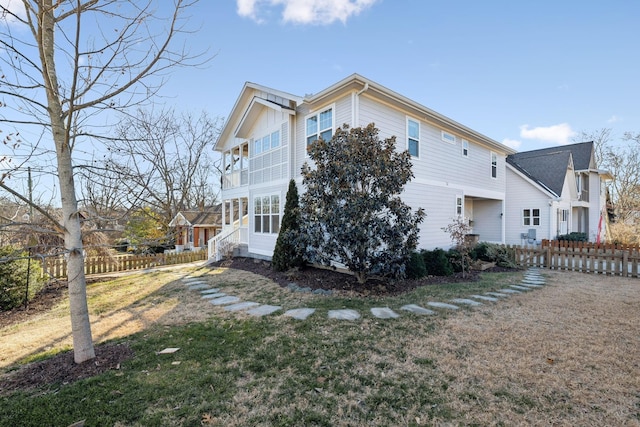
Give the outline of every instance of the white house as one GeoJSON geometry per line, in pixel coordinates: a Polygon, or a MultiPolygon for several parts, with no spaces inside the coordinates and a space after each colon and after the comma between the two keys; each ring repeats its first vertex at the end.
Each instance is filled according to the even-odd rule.
{"type": "Polygon", "coordinates": [[[223,154],[224,163],[222,180],[223,228],[221,233],[210,241],[210,256],[238,246],[243,254],[269,258],[272,254],[279,229],[288,183],[291,178],[295,179],[302,193],[300,170],[307,158],[307,145],[319,137],[330,138],[336,128],[346,123],[352,127],[365,126],[373,121],[380,132],[380,138],[395,136],[399,150],[408,149],[413,158],[413,170],[415,177],[406,187],[403,198],[414,210],[422,207],[428,216],[421,225],[419,248],[450,247],[450,236],[441,229],[458,216],[465,216],[480,240],[501,243],[506,241],[505,221],[507,186],[506,157],[516,153],[512,149],[362,76],[354,74],[313,95],[298,96],[252,83],[245,84],[214,147],[223,154]]]}
{"type": "Polygon", "coordinates": [[[610,174],[597,168],[593,142],[581,143],[511,154],[507,158],[507,200],[505,214],[507,219],[506,230],[506,242],[511,244],[536,243],[544,239],[554,239],[558,236],[574,232],[581,232],[586,234],[590,241],[595,241],[604,236],[606,231],[606,200],[605,181],[613,178],[610,174]]]}

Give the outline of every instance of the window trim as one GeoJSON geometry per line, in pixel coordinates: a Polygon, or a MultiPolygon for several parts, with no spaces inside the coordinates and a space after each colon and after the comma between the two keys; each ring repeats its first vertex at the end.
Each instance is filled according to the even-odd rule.
{"type": "Polygon", "coordinates": [[[315,133],[316,138],[314,142],[320,138],[320,135],[328,130],[331,130],[331,137],[333,137],[336,128],[335,124],[336,118],[336,114],[335,103],[314,110],[314,112],[307,114],[304,118],[304,122],[305,148],[306,148],[305,152],[308,152],[309,143],[308,141],[310,134],[307,133],[307,120],[315,116],[317,118],[317,129],[315,133]],[[332,111],[331,118],[331,124],[330,128],[320,129],[320,114],[330,110],[332,111]]]}
{"type": "Polygon", "coordinates": [[[469,141],[465,139],[461,139],[461,153],[463,157],[468,158],[469,156],[469,141]]]}
{"type": "Polygon", "coordinates": [[[498,157],[497,153],[493,152],[490,152],[491,172],[491,178],[493,179],[497,179],[498,171],[498,157]]]}
{"type": "Polygon", "coordinates": [[[541,209],[537,208],[522,208],[522,225],[528,227],[539,227],[541,223],[541,209]],[[538,211],[536,216],[534,215],[535,211],[538,211]],[[527,225],[527,219],[529,223],[527,225]],[[537,224],[535,223],[537,219],[537,224]],[[528,211],[528,216],[527,214],[528,211]]]}
{"type": "Polygon", "coordinates": [[[420,159],[420,142],[421,124],[420,120],[407,116],[406,119],[406,147],[408,151],[412,158],[416,159],[420,159]],[[409,123],[414,121],[418,126],[418,133],[417,138],[411,138],[409,134],[409,123]],[[413,140],[417,142],[417,154],[415,155],[411,154],[410,147],[410,140],[413,140]]]}
{"type": "Polygon", "coordinates": [[[441,140],[450,144],[456,144],[457,140],[457,136],[449,132],[442,130],[441,131],[441,140]]]}
{"type": "Polygon", "coordinates": [[[456,196],[455,214],[456,214],[458,218],[462,218],[464,215],[464,196],[460,195],[456,196]]]}
{"type": "Polygon", "coordinates": [[[283,215],[282,196],[279,192],[274,193],[254,195],[252,203],[253,213],[253,226],[252,230],[254,234],[269,236],[276,236],[279,234],[281,222],[283,215]],[[264,208],[264,199],[269,198],[269,212],[265,213],[264,208]],[[274,203],[274,197],[278,197],[278,211],[274,212],[272,211],[274,203]],[[268,218],[267,222],[269,226],[269,229],[268,233],[263,231],[264,218],[268,218]],[[273,229],[274,220],[277,216],[277,226],[278,230],[274,232],[273,229]],[[256,230],[259,223],[260,231],[256,230]],[[260,212],[257,212],[258,204],[260,212]]]}

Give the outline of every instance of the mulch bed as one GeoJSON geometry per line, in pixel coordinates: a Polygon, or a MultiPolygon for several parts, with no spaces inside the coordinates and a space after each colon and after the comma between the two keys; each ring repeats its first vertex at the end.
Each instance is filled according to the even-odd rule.
{"type": "MultiPolygon", "coordinates": [[[[222,266],[252,272],[267,277],[283,287],[293,283],[301,288],[319,289],[349,292],[365,296],[370,295],[380,296],[401,294],[422,286],[446,283],[471,282],[479,280],[480,272],[476,271],[467,272],[464,278],[461,272],[450,276],[431,276],[414,280],[393,280],[374,278],[369,279],[365,284],[359,284],[353,275],[329,269],[322,268],[306,267],[285,272],[279,272],[272,270],[270,262],[249,258],[235,258],[212,264],[214,268],[222,266]]],[[[512,270],[499,267],[494,267],[483,272],[513,271],[512,270]]]]}

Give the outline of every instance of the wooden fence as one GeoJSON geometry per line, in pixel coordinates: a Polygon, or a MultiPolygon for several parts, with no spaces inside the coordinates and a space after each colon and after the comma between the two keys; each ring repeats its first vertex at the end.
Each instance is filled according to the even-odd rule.
{"type": "MultiPolygon", "coordinates": [[[[202,261],[207,259],[207,251],[206,251],[189,252],[191,251],[174,254],[132,255],[98,256],[85,258],[85,273],[86,275],[145,269],[160,266],[193,262],[198,261],[202,261]]],[[[61,278],[67,276],[67,266],[66,259],[62,256],[58,257],[46,257],[43,264],[43,273],[49,277],[61,278]]]]}
{"type": "Polygon", "coordinates": [[[543,240],[539,246],[517,246],[509,247],[513,250],[516,264],[523,267],[539,267],[560,270],[574,271],[588,273],[611,275],[640,278],[640,246],[605,244],[599,244],[583,242],[553,241],[543,240]]]}

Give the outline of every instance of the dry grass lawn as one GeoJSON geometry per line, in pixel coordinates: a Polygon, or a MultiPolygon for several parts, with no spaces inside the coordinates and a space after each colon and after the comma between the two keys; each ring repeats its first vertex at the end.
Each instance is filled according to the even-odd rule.
{"type": "MultiPolygon", "coordinates": [[[[209,283],[243,299],[282,305],[285,309],[305,306],[320,307],[318,313],[302,323],[278,315],[255,320],[255,325],[268,324],[277,326],[277,332],[256,343],[251,357],[234,360],[229,370],[244,367],[232,399],[233,411],[201,414],[211,425],[245,426],[248,419],[273,420],[308,412],[330,421],[330,425],[357,425],[365,419],[368,425],[527,425],[597,426],[612,425],[640,426],[640,280],[543,270],[547,286],[475,308],[425,318],[406,314],[395,320],[374,319],[362,308],[363,318],[354,322],[326,320],[326,310],[342,304],[379,304],[397,308],[404,297],[383,298],[376,301],[315,296],[291,292],[262,277],[247,272],[224,269],[188,269],[137,274],[89,287],[91,316],[95,338],[100,341],[132,334],[154,325],[179,325],[213,318],[247,318],[241,313],[229,313],[200,299],[196,292],[186,292],[179,279],[187,274],[206,275],[209,283]],[[420,398],[406,398],[424,393],[420,398]]],[[[71,344],[64,303],[34,320],[0,330],[0,368],[29,355],[71,344]]],[[[414,302],[424,305],[430,296],[418,293],[411,298],[424,298],[414,302]]],[[[270,425],[267,420],[254,425],[270,425]]]]}

